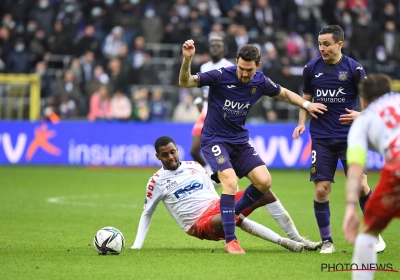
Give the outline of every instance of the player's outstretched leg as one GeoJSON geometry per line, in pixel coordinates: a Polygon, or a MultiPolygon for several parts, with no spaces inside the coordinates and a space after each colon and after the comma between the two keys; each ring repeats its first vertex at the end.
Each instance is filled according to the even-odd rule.
{"type": "Polygon", "coordinates": [[[293,252],[301,252],[305,249],[305,244],[303,243],[292,240],[285,238],[283,238],[275,232],[268,228],[256,222],[244,217],[243,215],[240,215],[240,228],[244,231],[262,239],[278,244],[287,249],[293,252]]]}
{"type": "Polygon", "coordinates": [[[300,235],[292,219],[289,214],[279,200],[274,194],[271,190],[268,190],[258,202],[250,207],[241,212],[246,218],[251,212],[260,207],[265,206],[268,212],[271,216],[278,224],[288,237],[292,240],[306,244],[304,250],[313,251],[322,248],[322,242],[313,242],[304,237],[300,235]]]}

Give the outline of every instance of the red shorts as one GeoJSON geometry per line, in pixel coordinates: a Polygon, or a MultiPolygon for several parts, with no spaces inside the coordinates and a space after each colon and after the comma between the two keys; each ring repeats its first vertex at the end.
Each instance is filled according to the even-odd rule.
{"type": "Polygon", "coordinates": [[[364,223],[373,228],[383,230],[394,217],[400,218],[400,163],[396,164],[386,164],[381,171],[381,177],[377,186],[371,196],[367,201],[364,213],[364,223]]]}
{"type": "Polygon", "coordinates": [[[202,129],[203,128],[206,115],[206,113],[201,112],[199,117],[195,124],[194,125],[192,131],[192,135],[197,135],[198,137],[201,133],[202,129]]]}
{"type": "MultiPolygon", "coordinates": [[[[224,232],[216,232],[212,225],[212,220],[214,216],[220,214],[220,200],[215,200],[209,207],[196,221],[191,227],[187,233],[192,236],[201,239],[218,241],[220,240],[224,240],[225,238],[224,232]]],[[[240,190],[242,191],[237,192],[235,196],[235,201],[237,201],[243,196],[244,190],[240,190]]],[[[240,217],[236,215],[236,221],[237,223],[240,217]]]]}

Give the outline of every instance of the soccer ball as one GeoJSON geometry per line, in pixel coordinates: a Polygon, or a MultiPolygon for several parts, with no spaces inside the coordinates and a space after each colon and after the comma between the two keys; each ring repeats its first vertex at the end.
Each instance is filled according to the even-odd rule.
{"type": "Polygon", "coordinates": [[[108,253],[112,254],[117,255],[121,252],[125,244],[125,240],[123,235],[121,231],[114,227],[110,226],[100,229],[95,235],[93,240],[94,246],[97,252],[102,255],[106,255],[108,253]]]}

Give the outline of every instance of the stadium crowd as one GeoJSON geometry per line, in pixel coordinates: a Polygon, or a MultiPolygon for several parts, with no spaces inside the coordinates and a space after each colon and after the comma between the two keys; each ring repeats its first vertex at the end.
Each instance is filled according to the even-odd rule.
{"type": "MultiPolygon", "coordinates": [[[[188,39],[194,39],[196,46],[196,53],[192,65],[192,72],[200,71],[200,65],[211,59],[208,53],[208,40],[214,36],[223,36],[227,45],[226,57],[234,62],[238,49],[248,43],[254,44],[260,49],[262,56],[262,71],[275,82],[297,93],[301,94],[302,70],[306,62],[319,56],[317,38],[319,30],[327,24],[339,24],[347,34],[342,51],[362,64],[367,73],[384,72],[394,79],[400,79],[400,1],[388,0],[152,0],[1,0],[0,5],[0,73],[37,73],[41,78],[42,113],[44,118],[55,112],[61,119],[113,120],[130,121],[159,121],[170,120],[184,122],[196,122],[199,113],[193,101],[200,91],[178,88],[178,77],[181,60],[181,44],[188,39]]],[[[249,114],[249,121],[284,121],[289,118],[287,107],[275,99],[262,99],[249,114]]]]}

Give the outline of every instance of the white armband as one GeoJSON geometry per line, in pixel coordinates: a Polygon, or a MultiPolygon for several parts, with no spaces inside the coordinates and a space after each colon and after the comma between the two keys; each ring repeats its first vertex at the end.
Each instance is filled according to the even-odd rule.
{"type": "Polygon", "coordinates": [[[303,108],[307,110],[308,105],[312,102],[309,101],[305,101],[302,105],[303,108]]]}

